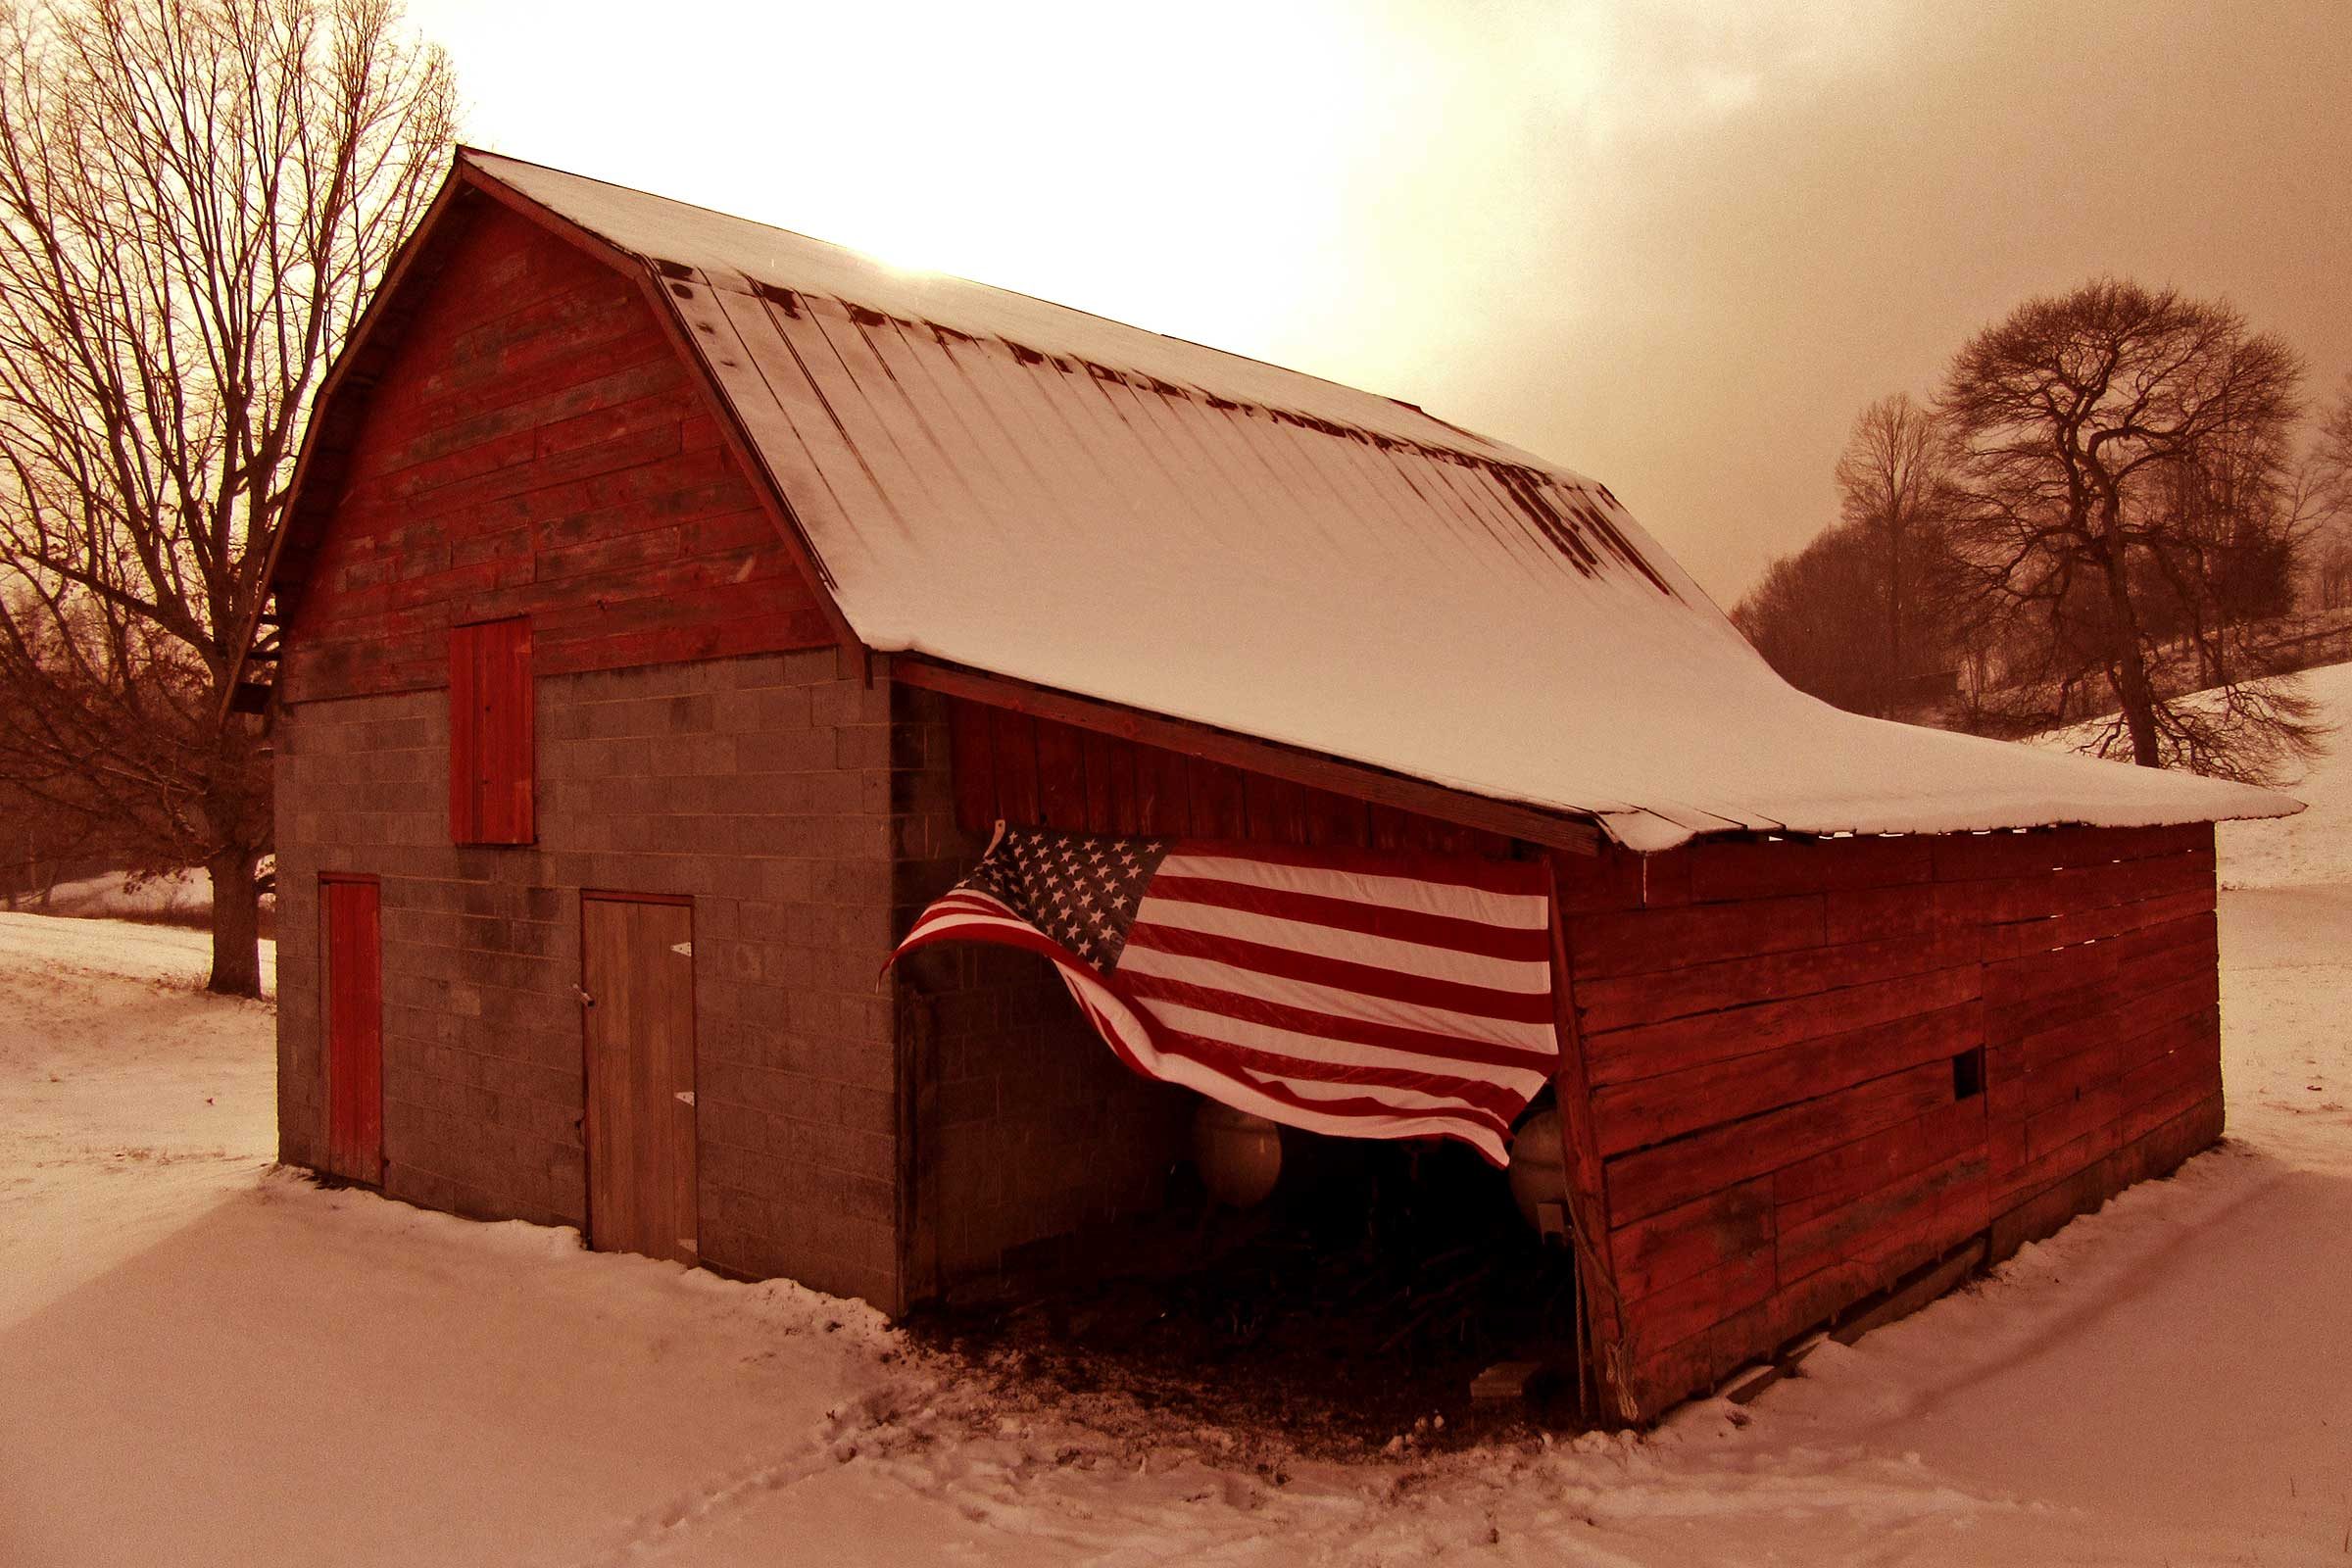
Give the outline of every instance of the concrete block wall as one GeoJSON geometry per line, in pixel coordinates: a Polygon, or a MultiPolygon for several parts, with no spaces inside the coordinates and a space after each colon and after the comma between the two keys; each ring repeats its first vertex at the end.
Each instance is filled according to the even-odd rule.
{"type": "Polygon", "coordinates": [[[278,715],[280,1141],[285,1161],[318,1166],[325,1153],[318,991],[317,876],[322,871],[368,872],[382,878],[386,1192],[395,1198],[462,1214],[580,1225],[585,1213],[582,1038],[577,997],[581,889],[684,895],[694,899],[700,1248],[707,1264],[749,1277],[786,1276],[894,1309],[901,1304],[898,1069],[893,983],[879,975],[898,912],[892,855],[910,814],[894,808],[921,760],[894,747],[891,688],[827,650],[539,678],[537,685],[538,845],[526,848],[455,847],[448,841],[448,692],[433,690],[293,705],[278,715]]]}
{"type": "MultiPolygon", "coordinates": [[[[1158,1206],[1169,1167],[1186,1153],[1196,1095],[1141,1078],[1122,1066],[1087,1024],[1048,961],[1034,956],[980,945],[950,944],[918,953],[897,967],[907,1089],[910,1294],[918,1296],[1003,1267],[1095,1225],[1158,1206]]],[[[985,848],[985,836],[962,831],[955,822],[947,703],[935,693],[902,684],[894,689],[894,840],[899,848],[892,926],[903,935],[923,906],[968,871],[985,848]]]]}

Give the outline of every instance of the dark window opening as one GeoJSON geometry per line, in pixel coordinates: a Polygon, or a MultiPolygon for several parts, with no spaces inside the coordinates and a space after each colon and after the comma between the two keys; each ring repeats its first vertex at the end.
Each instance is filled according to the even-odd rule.
{"type": "Polygon", "coordinates": [[[1978,1047],[1952,1056],[1954,1096],[1956,1101],[1964,1101],[1981,1095],[1984,1088],[1984,1055],[1983,1047],[1978,1047]]]}

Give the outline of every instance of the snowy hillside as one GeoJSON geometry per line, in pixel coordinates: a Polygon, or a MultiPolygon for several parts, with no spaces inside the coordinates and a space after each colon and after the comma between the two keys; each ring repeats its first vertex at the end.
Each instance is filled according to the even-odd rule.
{"type": "MultiPolygon", "coordinates": [[[[2222,829],[2224,995],[2230,1142],[2023,1253],[1991,1278],[1846,1349],[1828,1348],[1749,1408],[1700,1401],[1645,1439],[1519,1440],[1432,1457],[1403,1433],[1393,1456],[1353,1466],[1298,1460],[1267,1436],[1194,1427],[1106,1399],[1054,1402],[919,1355],[864,1309],[783,1284],[745,1286],[641,1259],[583,1253],[571,1232],[468,1223],[272,1172],[270,1011],[201,994],[201,933],[0,914],[0,1563],[534,1564],[1370,1562],[1587,1563],[2343,1563],[2352,1559],[2352,1352],[2344,1348],[2352,1229],[2352,763],[2334,759],[2295,790],[2308,813],[2222,829]]],[[[2352,665],[2313,673],[2338,722],[2352,717],[2352,665]]]]}

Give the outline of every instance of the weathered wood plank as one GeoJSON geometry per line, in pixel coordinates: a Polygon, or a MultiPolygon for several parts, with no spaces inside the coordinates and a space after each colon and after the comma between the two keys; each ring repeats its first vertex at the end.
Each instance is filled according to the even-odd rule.
{"type": "Polygon", "coordinates": [[[1087,788],[1082,732],[1052,721],[1040,721],[1036,726],[1038,820],[1048,827],[1065,831],[1084,831],[1087,825],[1087,788]]]}
{"type": "Polygon", "coordinates": [[[1980,1098],[1937,1106],[1917,1118],[1785,1167],[1772,1176],[1778,1224],[1795,1228],[1829,1210],[1853,1201],[1912,1174],[1984,1147],[1987,1136],[1985,1109],[1980,1098]]]}
{"type": "Polygon", "coordinates": [[[1038,773],[1038,731],[1036,721],[1028,715],[1001,710],[992,710],[992,751],[995,763],[998,805],[1004,818],[1010,823],[1026,825],[1038,823],[1041,811],[1038,773]]]}
{"type": "Polygon", "coordinates": [[[1977,1148],[1778,1231],[1777,1275],[1784,1286],[1840,1261],[1882,1258],[1899,1248],[1938,1241],[1954,1241],[1982,1227],[1987,1170],[1985,1153],[1977,1148]]]}
{"type": "Polygon", "coordinates": [[[1800,1042],[1957,1005],[1980,998],[1983,979],[1979,965],[1966,965],[1857,985],[1831,992],[1591,1035],[1588,1051],[1596,1087],[1730,1060],[1800,1042]]]}
{"type": "Polygon", "coordinates": [[[1155,746],[1139,744],[1137,748],[1136,782],[1137,812],[1140,831],[1149,836],[1174,837],[1191,833],[1189,779],[1184,755],[1155,746]]]}
{"type": "Polygon", "coordinates": [[[1614,1223],[1622,1225],[1916,1118],[1954,1100],[1949,1064],[1935,1062],[1668,1143],[1614,1157],[1605,1164],[1609,1208],[1614,1223]]]}
{"type": "Polygon", "coordinates": [[[1721,1263],[1656,1291],[1637,1302],[1629,1302],[1627,1310],[1635,1342],[1641,1346],[1671,1346],[1708,1329],[1768,1298],[1776,1288],[1775,1259],[1771,1249],[1760,1249],[1730,1257],[1721,1263]]]}
{"type": "Polygon", "coordinates": [[[1766,1176],[1738,1185],[1618,1228],[1609,1239],[1619,1287],[1629,1304],[1737,1257],[1773,1247],[1775,1231],[1774,1179],[1766,1176]]]}
{"type": "Polygon", "coordinates": [[[1579,988],[1580,1018],[1588,1031],[1600,1032],[1753,1004],[1820,993],[1853,985],[1965,965],[1980,958],[1981,940],[1972,930],[1901,937],[1694,963],[1669,971],[1590,979],[1579,988]]]}
{"type": "Polygon", "coordinates": [[[990,710],[981,705],[949,700],[951,768],[957,825],[968,833],[987,834],[999,816],[990,710]]]}
{"type": "Polygon", "coordinates": [[[1831,946],[1843,946],[1866,941],[1918,936],[1948,929],[1975,931],[1983,928],[1973,923],[1951,927],[1939,921],[1934,901],[1910,885],[1879,888],[1838,889],[1826,894],[1825,943],[1831,946]]]}
{"type": "Polygon", "coordinates": [[[2026,875],[2186,852],[2210,845],[2210,828],[2200,823],[2177,827],[2135,828],[2069,828],[1938,836],[1933,843],[1936,880],[1976,880],[2026,875]]]}
{"type": "Polygon", "coordinates": [[[1965,1002],[1927,1012],[1906,1011],[1879,1022],[1734,1058],[1627,1082],[1605,1083],[1594,1090],[1593,1113],[1602,1152],[1611,1155],[1763,1112],[1928,1062],[1948,1063],[1954,1054],[1977,1048],[1983,1041],[1983,1004],[1965,1002]]]}
{"type": "Polygon", "coordinates": [[[1886,838],[1780,839],[1701,841],[1690,846],[1690,895],[1695,903],[1739,901],[1849,889],[1922,883],[1932,880],[1931,839],[1916,835],[1886,838]]]}
{"type": "Polygon", "coordinates": [[[1598,978],[1663,973],[1712,959],[1720,961],[1819,948],[1826,944],[1825,904],[1819,894],[1732,905],[1642,909],[1573,916],[1568,935],[1582,976],[1598,978]]]}

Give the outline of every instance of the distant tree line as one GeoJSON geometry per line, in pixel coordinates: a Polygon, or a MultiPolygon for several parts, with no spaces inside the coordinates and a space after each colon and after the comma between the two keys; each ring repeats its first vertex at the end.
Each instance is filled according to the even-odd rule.
{"type": "Polygon", "coordinates": [[[2100,278],[2063,295],[2031,300],[1960,347],[1932,404],[1894,393],[1862,410],[1836,468],[1840,518],[1800,552],[1775,562],[1733,617],[1772,665],[1797,687],[1858,713],[1923,718],[2010,736],[2107,713],[2086,749],[2147,764],[2259,782],[2279,780],[2325,739],[2297,683],[2280,676],[2263,629],[2292,611],[2352,605],[2352,376],[2300,449],[2302,360],[2276,336],[2254,330],[2230,305],[2100,278]]]}

